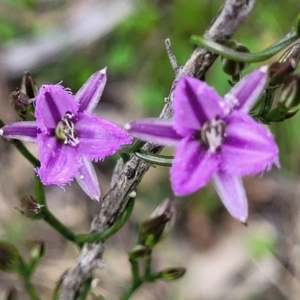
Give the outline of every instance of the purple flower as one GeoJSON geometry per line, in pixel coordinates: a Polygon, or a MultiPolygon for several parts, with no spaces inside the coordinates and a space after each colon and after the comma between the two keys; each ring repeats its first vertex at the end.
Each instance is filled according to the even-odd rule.
{"type": "Polygon", "coordinates": [[[255,122],[247,113],[260,95],[267,81],[267,67],[261,67],[244,78],[238,83],[222,99],[214,90],[205,83],[191,77],[183,76],[178,82],[174,91],[174,100],[173,104],[174,116],[172,120],[143,119],[131,123],[126,127],[132,135],[138,138],[159,144],[178,147],[170,170],[172,189],[177,196],[187,195],[206,185],[211,178],[221,199],[231,215],[242,222],[246,221],[248,214],[248,204],[240,176],[259,173],[270,168],[273,163],[278,164],[278,148],[271,134],[266,127],[255,122]]]}
{"type": "Polygon", "coordinates": [[[69,90],[64,88],[60,85],[43,85],[40,89],[37,97],[33,99],[36,107],[35,112],[36,121],[29,122],[18,122],[7,125],[0,129],[0,133],[3,137],[22,140],[37,143],[39,147],[39,158],[41,165],[37,168],[37,172],[43,184],[48,185],[55,184],[61,186],[71,182],[75,178],[87,195],[93,199],[99,200],[100,196],[100,190],[97,177],[91,161],[95,161],[100,160],[116,152],[122,145],[131,143],[132,139],[129,134],[117,125],[107,120],[98,117],[92,114],[100,99],[106,82],[106,68],[93,74],[81,88],[74,97],[69,90]]]}

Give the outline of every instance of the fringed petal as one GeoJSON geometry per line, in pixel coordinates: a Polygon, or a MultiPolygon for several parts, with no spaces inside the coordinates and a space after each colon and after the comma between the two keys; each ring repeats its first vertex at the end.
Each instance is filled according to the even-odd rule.
{"type": "Polygon", "coordinates": [[[82,113],[78,115],[78,120],[75,125],[76,134],[79,140],[79,144],[77,145],[76,150],[80,155],[86,156],[93,160],[100,160],[104,158],[109,155],[113,154],[120,149],[122,145],[130,144],[133,138],[123,129],[119,126],[114,123],[104,119],[99,118],[93,115],[88,115],[82,113]]]}
{"type": "Polygon", "coordinates": [[[72,146],[66,145],[59,141],[55,137],[51,137],[44,135],[38,135],[38,143],[40,152],[39,155],[39,159],[42,166],[36,170],[43,184],[48,185],[55,184],[61,186],[71,182],[74,178],[78,171],[81,165],[80,157],[72,146]]]}
{"type": "Polygon", "coordinates": [[[58,123],[65,115],[68,112],[75,115],[78,109],[78,103],[74,99],[71,93],[60,85],[44,85],[41,87],[37,96],[34,100],[36,107],[35,113],[38,125],[40,129],[44,132],[49,132],[49,130],[54,129],[58,123]]]}
{"type": "Polygon", "coordinates": [[[257,123],[249,116],[244,113],[235,111],[225,119],[227,124],[225,132],[227,133],[222,146],[222,170],[227,173],[238,176],[258,173],[268,169],[275,163],[279,166],[278,159],[279,150],[270,131],[265,127],[257,123]]]}

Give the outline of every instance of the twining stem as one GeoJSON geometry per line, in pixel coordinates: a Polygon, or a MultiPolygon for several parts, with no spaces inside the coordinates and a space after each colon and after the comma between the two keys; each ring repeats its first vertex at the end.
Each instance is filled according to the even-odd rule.
{"type": "Polygon", "coordinates": [[[145,264],[145,277],[146,277],[150,276],[151,272],[151,266],[152,260],[152,256],[148,256],[146,259],[145,264]]]}
{"type": "Polygon", "coordinates": [[[33,156],[27,148],[21,141],[17,140],[14,140],[10,141],[24,157],[35,167],[39,167],[40,165],[40,163],[38,159],[33,156]]]}
{"type": "Polygon", "coordinates": [[[80,300],[85,300],[87,297],[91,288],[92,280],[93,280],[92,276],[90,276],[85,283],[83,290],[80,295],[75,299],[80,300]]]}
{"type": "Polygon", "coordinates": [[[78,244],[76,241],[76,235],[69,229],[60,222],[50,211],[47,206],[44,186],[41,182],[39,177],[35,177],[35,185],[36,199],[38,203],[42,205],[41,212],[41,214],[44,220],[51,226],[67,239],[78,244]]]}
{"type": "Polygon", "coordinates": [[[174,156],[157,155],[147,152],[142,151],[140,152],[136,152],[134,153],[137,157],[142,159],[147,162],[154,165],[165,166],[169,167],[172,166],[172,162],[174,158],[174,156]]]}
{"type": "Polygon", "coordinates": [[[133,294],[139,287],[143,282],[144,281],[140,280],[135,284],[137,285],[132,285],[122,296],[120,299],[121,300],[126,300],[130,299],[130,298],[133,294]]]}
{"type": "Polygon", "coordinates": [[[140,140],[136,140],[136,141],[129,149],[129,151],[134,153],[140,150],[145,144],[145,142],[140,140]]]}
{"type": "Polygon", "coordinates": [[[120,299],[121,300],[128,300],[139,287],[145,282],[153,282],[161,277],[161,273],[151,273],[151,269],[152,257],[150,254],[145,260],[144,264],[145,268],[145,271],[144,276],[140,277],[139,265],[139,261],[138,261],[134,259],[129,259],[131,266],[132,280],[132,284],[130,288],[124,293],[120,299]]]}
{"type": "Polygon", "coordinates": [[[190,39],[191,43],[204,48],[212,52],[237,62],[244,62],[249,63],[262,62],[270,58],[286,47],[288,46],[299,38],[297,31],[292,30],[292,31],[275,43],[267,48],[259,52],[255,53],[251,53],[239,52],[235,51],[230,48],[217,43],[212,41],[206,40],[200,36],[192,35],[190,39]]]}
{"type": "Polygon", "coordinates": [[[78,244],[76,240],[76,234],[65,226],[50,212],[46,206],[45,206],[41,209],[41,213],[42,215],[44,220],[57,231],[63,236],[70,241],[74,242],[78,244]]]}
{"type": "Polygon", "coordinates": [[[28,266],[20,256],[20,263],[19,272],[18,272],[23,281],[23,282],[25,289],[29,296],[31,300],[40,300],[40,299],[36,291],[34,286],[31,282],[30,280],[32,273],[28,268],[28,266]]]}
{"type": "Polygon", "coordinates": [[[23,280],[24,286],[26,291],[30,297],[31,300],[40,300],[39,296],[37,294],[35,289],[33,285],[28,278],[24,278],[23,276],[23,280]]]}
{"type": "Polygon", "coordinates": [[[37,175],[35,178],[35,191],[36,199],[38,203],[45,206],[47,205],[46,200],[44,185],[41,182],[40,178],[37,175]]]}
{"type": "Polygon", "coordinates": [[[130,259],[131,268],[132,278],[132,283],[130,288],[124,293],[120,299],[121,300],[129,300],[132,295],[138,288],[143,282],[144,281],[140,278],[139,271],[139,266],[138,261],[134,259],[130,259]]]}
{"type": "Polygon", "coordinates": [[[162,274],[158,273],[151,273],[153,274],[148,274],[148,275],[142,278],[139,277],[138,279],[134,281],[131,287],[124,293],[120,299],[121,300],[126,300],[130,299],[134,292],[145,282],[153,282],[160,278],[162,274]]]}
{"type": "Polygon", "coordinates": [[[127,204],[127,205],[120,217],[119,217],[113,225],[103,232],[94,234],[95,233],[89,234],[78,234],[76,237],[76,242],[80,245],[87,243],[100,242],[98,241],[104,240],[108,238],[118,231],[127,221],[131,215],[134,206],[135,200],[134,198],[131,198],[127,204]]]}
{"type": "Polygon", "coordinates": [[[139,268],[138,261],[133,259],[131,260],[130,261],[131,265],[132,279],[132,286],[136,286],[139,285],[140,277],[139,272],[139,268]]]}

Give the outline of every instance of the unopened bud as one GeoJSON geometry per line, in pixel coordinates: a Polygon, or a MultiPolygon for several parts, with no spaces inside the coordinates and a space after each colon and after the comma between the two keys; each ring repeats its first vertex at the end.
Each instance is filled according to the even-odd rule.
{"type": "Polygon", "coordinates": [[[283,86],[281,92],[280,98],[278,104],[278,106],[286,110],[287,111],[296,106],[300,103],[300,75],[291,75],[289,79],[283,86]]]}
{"type": "Polygon", "coordinates": [[[137,245],[129,252],[129,256],[130,260],[137,260],[142,259],[146,257],[149,257],[152,251],[150,247],[143,245],[137,245]]]}
{"type": "MultiPolygon", "coordinates": [[[[248,66],[249,65],[243,62],[237,62],[227,58],[223,57],[221,57],[221,61],[222,67],[224,72],[229,75],[234,76],[238,75],[240,72],[248,66]]],[[[228,47],[238,52],[250,53],[248,52],[250,52],[248,48],[237,42],[233,40],[232,40],[227,43],[227,45],[228,47]]]]}
{"type": "Polygon", "coordinates": [[[0,270],[5,271],[16,271],[20,265],[20,261],[21,257],[18,250],[17,249],[13,244],[7,242],[1,241],[0,242],[0,270]]]}
{"type": "Polygon", "coordinates": [[[30,74],[31,73],[25,72],[23,76],[21,84],[21,88],[16,88],[16,90],[10,94],[9,99],[10,102],[13,108],[21,119],[24,120],[30,121],[35,119],[34,116],[34,107],[33,102],[29,100],[33,98],[37,95],[38,91],[38,88],[34,80],[30,74]]]}
{"type": "Polygon", "coordinates": [[[168,281],[172,281],[181,278],[186,272],[186,268],[180,267],[176,268],[168,268],[160,272],[160,279],[161,279],[168,281]]]}
{"type": "Polygon", "coordinates": [[[16,90],[10,94],[9,99],[11,105],[16,112],[22,120],[26,120],[27,114],[28,109],[32,104],[29,103],[29,97],[25,94],[22,92],[21,92],[19,88],[16,88],[16,90]]]}
{"type": "Polygon", "coordinates": [[[276,62],[271,65],[269,69],[269,73],[270,83],[272,86],[277,85],[283,84],[287,79],[289,75],[295,71],[297,65],[296,64],[295,60],[290,59],[283,62],[276,62]]]}
{"type": "Polygon", "coordinates": [[[275,108],[266,115],[265,114],[264,119],[268,122],[280,122],[290,118],[294,116],[298,111],[298,110],[299,109],[286,111],[287,110],[283,108],[279,106],[275,108]]]}
{"type": "Polygon", "coordinates": [[[38,93],[38,88],[36,83],[32,76],[29,72],[24,72],[22,79],[21,86],[21,91],[29,97],[29,99],[35,98],[38,93]]]}
{"type": "Polygon", "coordinates": [[[42,217],[41,210],[43,206],[44,205],[41,205],[31,196],[26,195],[20,200],[21,204],[20,212],[26,216],[32,219],[41,219],[42,217]]]}
{"type": "Polygon", "coordinates": [[[296,115],[299,110],[300,109],[295,109],[297,110],[291,110],[286,113],[285,118],[285,119],[289,119],[296,115]]]}
{"type": "Polygon", "coordinates": [[[32,248],[30,254],[30,255],[33,260],[37,260],[44,256],[45,252],[45,243],[42,241],[38,242],[35,242],[35,244],[32,248]]]}
{"type": "Polygon", "coordinates": [[[139,244],[144,245],[151,247],[155,246],[169,231],[174,221],[176,213],[176,209],[174,201],[168,198],[163,201],[155,210],[152,214],[149,219],[145,220],[142,224],[139,236],[139,244]]]}

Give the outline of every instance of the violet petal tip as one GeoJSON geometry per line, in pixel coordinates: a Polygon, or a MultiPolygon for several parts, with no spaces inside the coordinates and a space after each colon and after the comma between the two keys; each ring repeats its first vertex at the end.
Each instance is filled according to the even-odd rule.
{"type": "Polygon", "coordinates": [[[261,67],[260,70],[262,73],[267,73],[268,71],[268,67],[269,66],[265,65],[261,67]]]}
{"type": "Polygon", "coordinates": [[[124,125],[124,129],[128,131],[132,128],[131,127],[130,123],[127,123],[124,125]]]}

